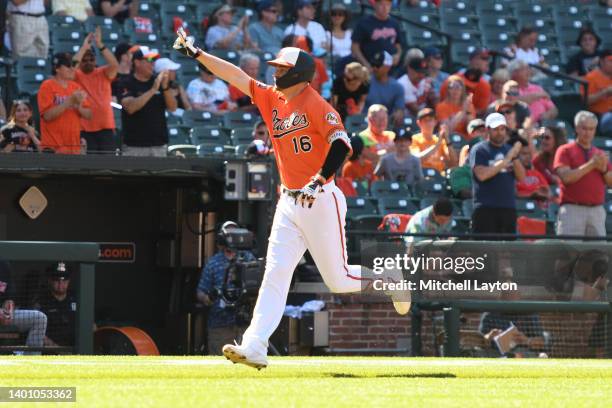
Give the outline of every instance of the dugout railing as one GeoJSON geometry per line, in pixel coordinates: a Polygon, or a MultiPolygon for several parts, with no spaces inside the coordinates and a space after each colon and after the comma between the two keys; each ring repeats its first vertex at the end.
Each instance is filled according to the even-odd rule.
{"type": "MultiPolygon", "coordinates": [[[[99,247],[98,243],[76,242],[21,241],[0,241],[0,259],[7,261],[47,262],[60,261],[75,263],[79,265],[76,278],[77,284],[75,290],[77,299],[75,345],[74,350],[76,354],[93,354],[93,339],[95,288],[95,264],[99,258],[99,247]]],[[[44,347],[39,350],[23,347],[15,347],[15,350],[44,351],[44,347]]]]}

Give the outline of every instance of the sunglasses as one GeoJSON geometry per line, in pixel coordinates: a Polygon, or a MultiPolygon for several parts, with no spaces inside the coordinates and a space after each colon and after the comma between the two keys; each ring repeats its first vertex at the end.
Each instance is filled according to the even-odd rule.
{"type": "Polygon", "coordinates": [[[459,89],[463,87],[463,85],[459,83],[453,83],[449,84],[448,88],[451,89],[459,89]]]}

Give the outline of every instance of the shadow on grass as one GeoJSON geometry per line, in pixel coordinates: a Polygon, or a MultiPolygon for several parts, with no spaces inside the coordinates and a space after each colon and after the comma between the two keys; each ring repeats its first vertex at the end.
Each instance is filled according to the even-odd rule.
{"type": "Polygon", "coordinates": [[[340,378],[456,378],[456,375],[451,373],[405,373],[389,374],[367,375],[362,375],[343,373],[324,373],[323,376],[325,377],[340,378]]]}

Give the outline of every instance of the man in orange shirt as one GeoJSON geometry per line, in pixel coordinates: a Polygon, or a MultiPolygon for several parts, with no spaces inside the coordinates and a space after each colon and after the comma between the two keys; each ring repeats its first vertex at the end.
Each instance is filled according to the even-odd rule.
{"type": "Polygon", "coordinates": [[[344,165],[342,171],[342,177],[346,177],[358,182],[367,182],[366,186],[376,179],[374,172],[374,167],[371,161],[365,158],[362,154],[364,147],[363,141],[360,136],[355,136],[350,139],[353,151],[352,155],[344,165]]]}
{"type": "Polygon", "coordinates": [[[601,52],[598,68],[592,71],[583,78],[589,82],[588,93],[588,104],[589,110],[600,116],[600,133],[607,134],[612,132],[612,51],[608,49],[601,52]]]}
{"type": "Polygon", "coordinates": [[[456,166],[458,162],[458,158],[457,153],[448,140],[449,132],[445,126],[442,127],[439,136],[434,135],[434,130],[437,123],[435,112],[430,107],[420,110],[417,116],[417,123],[421,132],[412,136],[412,143],[410,149],[412,154],[421,158],[421,164],[423,168],[432,168],[442,173],[446,170],[456,166]]]}
{"type": "Polygon", "coordinates": [[[52,60],[52,78],[43,81],[38,93],[38,103],[40,114],[42,149],[53,149],[56,153],[69,154],[81,154],[81,142],[80,133],[81,127],[80,118],[90,119],[92,114],[86,92],[74,81],[75,75],[75,68],[78,63],[72,61],[72,55],[68,53],[56,53],[52,60]]]}
{"type": "Polygon", "coordinates": [[[395,132],[386,130],[388,125],[388,110],[383,104],[373,104],[368,109],[367,117],[368,127],[359,133],[359,137],[362,139],[364,147],[363,156],[374,164],[378,162],[380,156],[394,150],[394,144],[395,132]]]}
{"type": "Polygon", "coordinates": [[[97,27],[94,34],[90,32],[86,37],[83,44],[73,59],[79,66],[75,74],[75,81],[88,93],[88,99],[91,104],[92,119],[81,119],[81,137],[86,140],[88,153],[97,153],[114,151],[116,147],[114,139],[115,123],[111,105],[112,97],[111,84],[117,74],[119,64],[111,50],[106,47],[102,41],[101,30],[97,27]],[[105,59],[108,65],[101,67],[96,67],[96,57],[91,45],[94,40],[99,51],[105,59]]]}
{"type": "MultiPolygon", "coordinates": [[[[351,151],[349,138],[337,112],[309,85],[315,74],[315,60],[307,52],[295,47],[284,47],[269,64],[276,68],[274,74],[275,86],[270,86],[254,80],[236,66],[201,50],[179,30],[174,49],[195,59],[220,78],[232,84],[249,96],[258,107],[270,133],[282,186],[282,193],[277,205],[267,249],[265,272],[249,328],[245,331],[241,345],[228,344],[223,347],[223,354],[231,361],[260,369],[267,366],[268,341],[281,320],[294,270],[306,250],[310,252],[324,281],[331,291],[341,293],[358,292],[372,285],[373,280],[363,276],[361,265],[348,265],[345,241],[345,219],[347,208],[344,195],[334,182],[334,175],[351,151]]],[[[398,313],[405,314],[410,310],[410,293],[406,289],[389,294],[398,313]]],[[[394,268],[393,279],[402,279],[401,272],[394,268]]]]}

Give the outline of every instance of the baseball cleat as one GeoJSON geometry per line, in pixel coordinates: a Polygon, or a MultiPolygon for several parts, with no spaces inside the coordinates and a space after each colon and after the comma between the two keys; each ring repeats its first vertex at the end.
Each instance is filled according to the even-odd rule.
{"type": "MultiPolygon", "coordinates": [[[[411,305],[411,293],[409,289],[401,290],[391,290],[386,292],[390,297],[393,303],[395,309],[398,314],[402,315],[406,315],[410,311],[411,305]]],[[[397,269],[392,269],[387,272],[388,273],[387,280],[392,282],[397,283],[404,281],[404,278],[401,270],[397,269]]]]}
{"type": "Polygon", "coordinates": [[[226,344],[222,350],[223,354],[226,358],[234,363],[240,363],[260,370],[267,367],[268,363],[266,356],[256,352],[246,347],[239,345],[226,344]]]}

